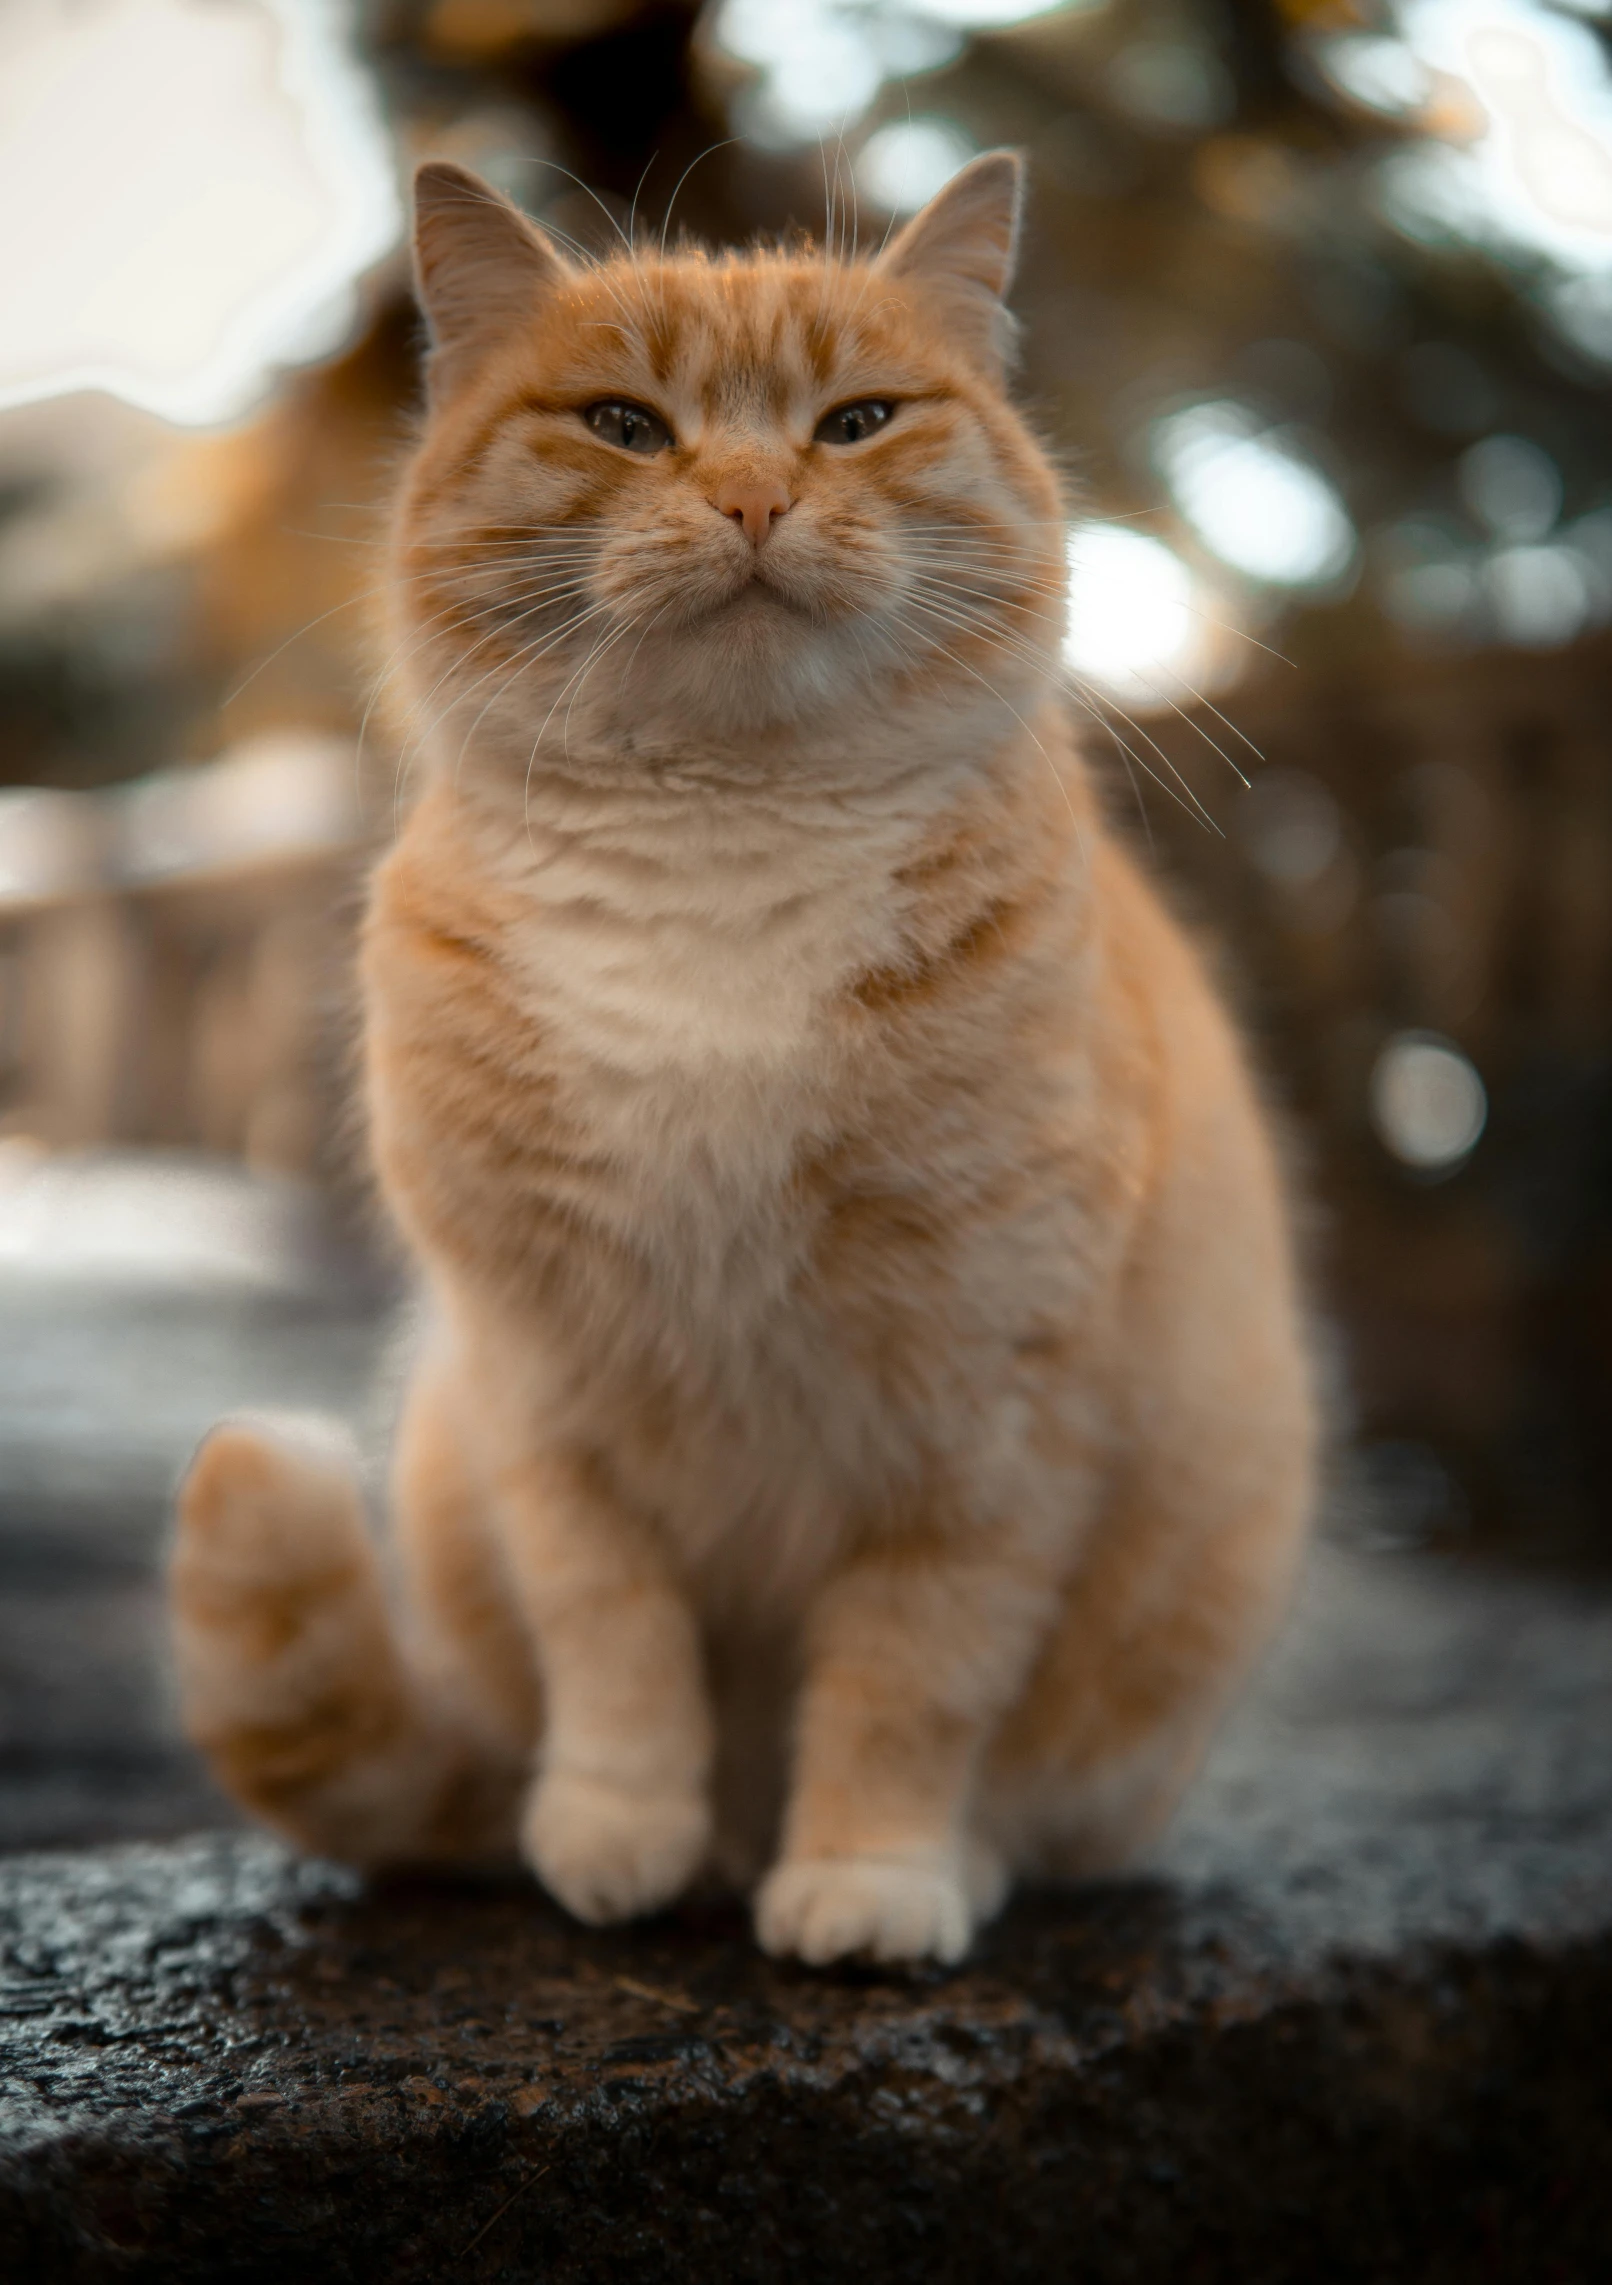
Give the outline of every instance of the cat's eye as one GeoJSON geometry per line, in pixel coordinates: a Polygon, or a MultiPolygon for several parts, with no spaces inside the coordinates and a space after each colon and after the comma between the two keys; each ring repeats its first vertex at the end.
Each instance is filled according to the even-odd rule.
{"type": "Polygon", "coordinates": [[[627,451],[642,455],[653,455],[667,448],[673,441],[670,430],[658,415],[641,405],[629,401],[607,400],[587,406],[582,416],[587,426],[604,441],[627,451]]]}
{"type": "Polygon", "coordinates": [[[887,424],[896,409],[892,401],[867,398],[836,407],[820,421],[814,433],[814,442],[835,445],[851,445],[864,440],[887,424]]]}

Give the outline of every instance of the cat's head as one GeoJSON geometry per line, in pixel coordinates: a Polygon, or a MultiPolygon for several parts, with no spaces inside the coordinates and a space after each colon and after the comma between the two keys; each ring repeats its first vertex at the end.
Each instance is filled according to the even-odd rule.
{"type": "Polygon", "coordinates": [[[758,732],[923,711],[1010,716],[1037,696],[1054,660],[1062,619],[1062,530],[1056,479],[1005,396],[1006,310],[1021,191],[1018,159],[999,152],[974,161],[880,252],[861,260],[805,248],[724,254],[634,246],[596,263],[574,260],[489,187],[455,167],[428,165],[417,178],[417,277],[431,333],[428,423],[399,511],[393,631],[417,734],[454,750],[649,751],[657,742],[754,741],[758,732]]]}

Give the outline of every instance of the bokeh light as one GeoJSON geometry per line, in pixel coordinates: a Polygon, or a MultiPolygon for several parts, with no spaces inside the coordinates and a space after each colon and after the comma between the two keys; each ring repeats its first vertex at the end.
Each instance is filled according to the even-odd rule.
{"type": "Polygon", "coordinates": [[[1266,429],[1249,407],[1229,401],[1198,404],[1167,416],[1154,428],[1153,453],[1181,512],[1205,545],[1229,566],[1256,581],[1295,588],[1331,585],[1350,569],[1355,553],[1355,531],[1343,502],[1330,482],[1277,432],[1266,429]]]}
{"type": "Polygon", "coordinates": [[[884,84],[940,69],[960,56],[969,32],[1002,29],[1046,15],[1103,3],[1098,0],[1017,0],[721,0],[709,17],[715,42],[728,56],[752,68],[755,77],[733,103],[734,124],[743,140],[780,151],[847,132],[868,113],[884,84]]]}
{"type": "Polygon", "coordinates": [[[1236,109],[1236,90],[1230,74],[1213,47],[1205,39],[1155,38],[1132,41],[1114,56],[1103,79],[1109,100],[1124,115],[1155,132],[1191,134],[1226,123],[1236,109]]]}
{"type": "Polygon", "coordinates": [[[1552,529],[1562,508],[1563,484],[1560,470],[1549,454],[1526,438],[1498,433],[1482,440],[1462,455],[1458,470],[1458,485],[1465,504],[1496,538],[1528,544],[1543,539],[1552,529]]]}
{"type": "Polygon", "coordinates": [[[1538,305],[1556,336],[1579,358],[1596,368],[1612,368],[1612,269],[1605,272],[1547,279],[1538,289],[1538,305]]]}
{"type": "Polygon", "coordinates": [[[1344,38],[1321,42],[1310,51],[1324,76],[1356,99],[1416,116],[1431,138],[1389,154],[1378,166],[1383,212],[1412,239],[1477,246],[1507,264],[1535,268],[1534,300],[1547,326],[1570,353],[1598,366],[1612,360],[1612,74],[1602,42],[1571,14],[1602,15],[1602,8],[1545,5],[1542,0],[1400,0],[1401,42],[1344,38]],[[1422,100],[1415,99],[1417,73],[1425,83],[1422,100]]]}
{"type": "Polygon", "coordinates": [[[900,215],[920,209],[974,154],[976,146],[963,130],[944,118],[923,118],[891,122],[873,133],[858,154],[855,171],[858,188],[873,204],[900,215]]]}
{"type": "MultiPolygon", "coordinates": [[[[824,4],[822,0],[726,0],[715,22],[719,43],[738,60],[756,67],[759,79],[741,98],[735,121],[745,137],[766,147],[786,147],[845,130],[869,108],[892,62],[882,50],[879,21],[868,11],[824,4]]],[[[945,60],[947,42],[941,42],[933,61],[945,60]]]]}
{"type": "Polygon", "coordinates": [[[1167,703],[1204,674],[1211,654],[1203,603],[1188,565],[1162,541],[1111,523],[1092,521],[1074,526],[1069,537],[1069,624],[1064,646],[1064,663],[1080,681],[1125,704],[1167,703]]]}
{"type": "Polygon", "coordinates": [[[1395,1034],[1382,1048],[1372,1072],[1369,1094],[1372,1122],[1385,1147],[1402,1163],[1422,1173],[1451,1173],[1466,1159],[1478,1141],[1487,1121],[1487,1097],[1481,1078],[1470,1060],[1451,1042],[1430,1032],[1408,1030],[1395,1034]]]}
{"type": "Polygon", "coordinates": [[[1431,89],[1430,73],[1411,48],[1399,39],[1366,33],[1343,33],[1317,41],[1310,53],[1323,79],[1346,97],[1369,110],[1396,117],[1414,114],[1427,102],[1431,89]]]}
{"type": "Polygon", "coordinates": [[[370,82],[346,51],[342,18],[328,0],[17,0],[0,15],[0,211],[30,219],[0,236],[0,407],[94,386],[181,424],[212,424],[242,413],[262,394],[276,365],[328,352],[350,329],[354,281],[398,239],[402,219],[393,160],[370,82]]]}
{"type": "Polygon", "coordinates": [[[1485,583],[1497,631],[1504,640],[1522,647],[1548,649],[1566,645],[1578,635],[1591,617],[1593,597],[1585,571],[1573,549],[1555,546],[1519,546],[1499,550],[1486,565],[1485,583]]]}
{"type": "Polygon", "coordinates": [[[1612,79],[1601,45],[1590,31],[1537,0],[1406,0],[1401,12],[1405,37],[1422,63],[1464,84],[1474,100],[1473,181],[1482,211],[1497,234],[1573,265],[1603,265],[1612,260],[1612,79]]]}
{"type": "Polygon", "coordinates": [[[1107,0],[918,0],[918,12],[935,20],[970,30],[986,30],[1004,28],[1050,14],[1102,8],[1107,0]]]}

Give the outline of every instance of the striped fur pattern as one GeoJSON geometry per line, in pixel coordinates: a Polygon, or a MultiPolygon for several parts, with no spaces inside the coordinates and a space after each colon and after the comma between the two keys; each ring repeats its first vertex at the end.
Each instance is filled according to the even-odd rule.
{"type": "Polygon", "coordinates": [[[182,1493],[173,1596],[188,1723],[236,1798],[306,1847],[367,1864],[520,1855],[565,1907],[595,1923],[653,1911],[703,1879],[751,1888],[760,1942],[781,1955],[956,1959],[1017,1874],[1075,1878],[1127,1862],[1161,1828],[1283,1601],[1311,1494],[1313,1412],[1278,1168],[1238,1045],[1194,952],[1105,827],[1054,692],[1064,604],[1059,486],[1004,387],[1018,164],[995,153],[969,167],[878,256],[642,249],[578,264],[474,178],[437,166],[419,182],[418,277],[433,336],[430,410],[396,510],[390,635],[410,776],[405,822],[374,878],[363,957],[369,1122],[380,1186],[420,1266],[428,1316],[392,1466],[398,1587],[385,1587],[351,1467],[316,1423],[230,1422],[205,1442],[182,1493]]]}

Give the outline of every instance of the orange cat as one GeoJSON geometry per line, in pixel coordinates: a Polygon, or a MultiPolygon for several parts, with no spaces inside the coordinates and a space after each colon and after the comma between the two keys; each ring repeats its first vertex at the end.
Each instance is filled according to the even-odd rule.
{"type": "Polygon", "coordinates": [[[422,1267],[430,1318],[398,1442],[393,1493],[405,1588],[392,1610],[349,1459],[317,1424],[225,1424],[204,1443],[184,1488],[173,1585],[187,1722],[235,1797],[303,1845],[360,1863],[521,1853],[556,1898],[590,1922],[653,1911],[703,1875],[754,1884],[759,1941],[773,1953],[957,1958],[1016,1872],[1071,1876],[1122,1863],[1161,1828],[1285,1594],[1310,1496],[1314,1423],[1279,1178],[1238,1047],[1195,955],[1106,830],[1056,699],[1065,528],[1055,476],[1003,391],[1019,165],[1002,153],[970,165],[874,260],[633,250],[580,267],[472,176],[433,165],[418,180],[418,272],[433,337],[429,418],[397,508],[392,605],[419,795],[374,883],[364,951],[368,1107],[380,1184],[422,1267]]]}

